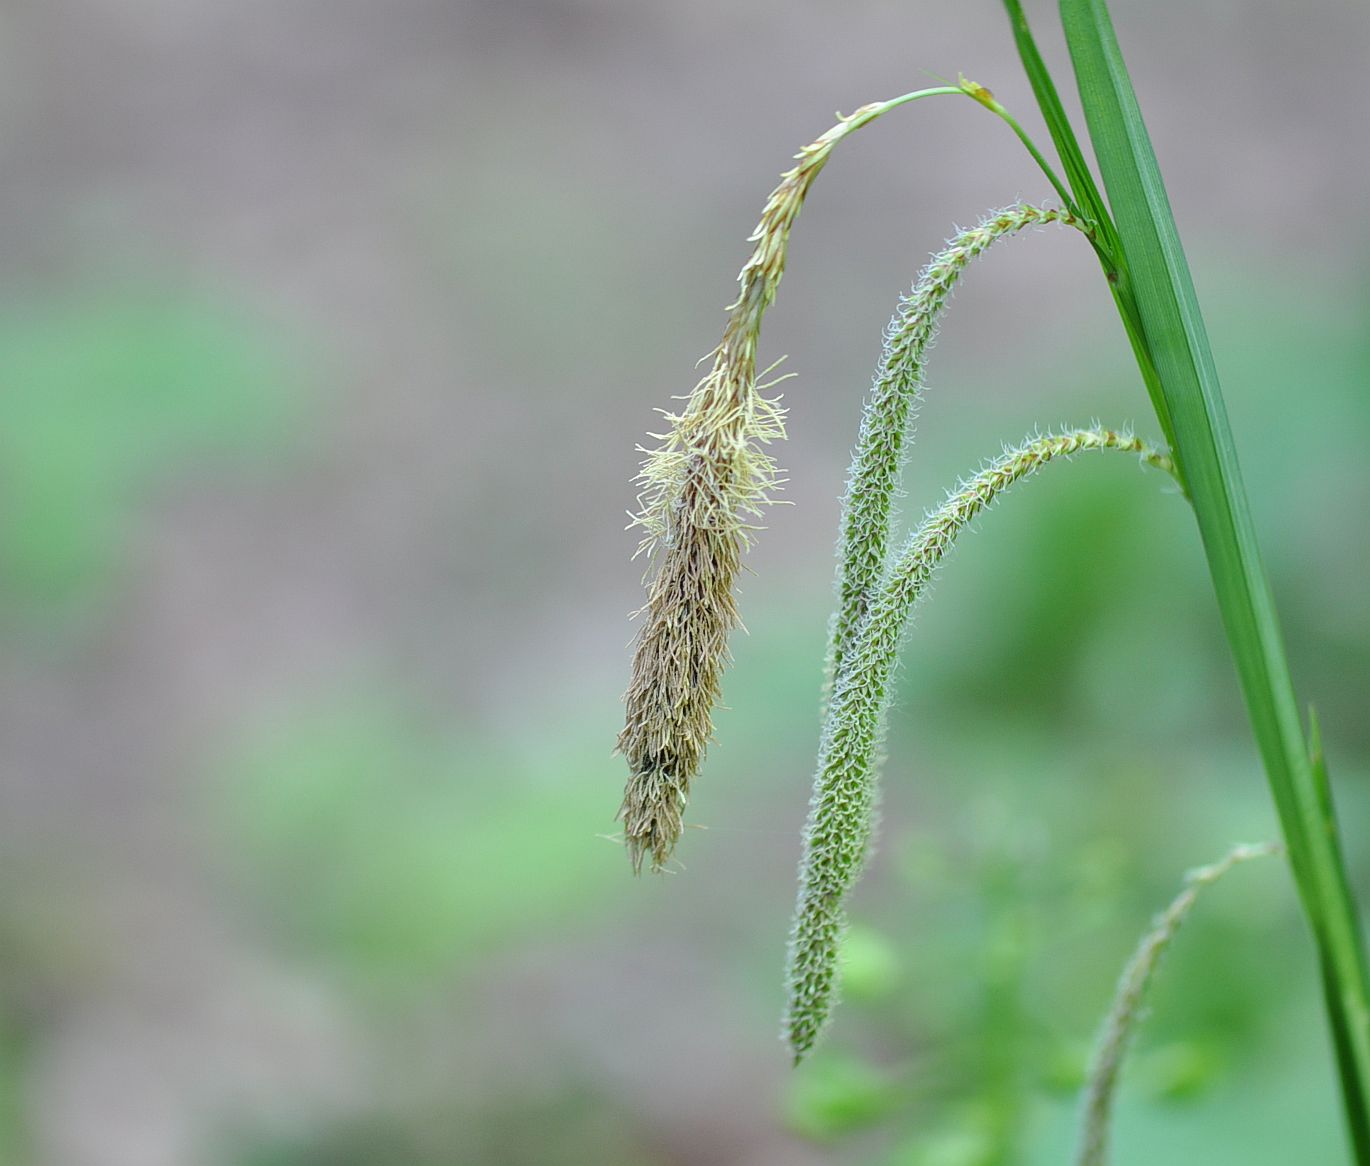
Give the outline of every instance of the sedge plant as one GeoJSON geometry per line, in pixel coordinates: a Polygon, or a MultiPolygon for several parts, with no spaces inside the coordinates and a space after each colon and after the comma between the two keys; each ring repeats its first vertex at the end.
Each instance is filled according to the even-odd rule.
{"type": "Polygon", "coordinates": [[[1188,872],[1183,890],[1155,919],[1125,967],[1098,1038],[1085,1086],[1080,1142],[1074,1166],[1107,1166],[1113,1106],[1123,1058],[1142,1016],[1146,997],[1161,961],[1202,892],[1240,863],[1281,852],[1278,844],[1238,845],[1219,861],[1188,872]]]}
{"type": "MultiPolygon", "coordinates": [[[[1249,717],[1281,826],[1284,847],[1317,955],[1351,1147],[1359,1166],[1370,1166],[1370,979],[1315,720],[1300,715],[1205,328],[1159,170],[1104,0],[1060,0],[1061,17],[1101,184],[1086,159],[1017,0],[1002,0],[1017,47],[1064,176],[989,89],[967,79],[863,106],[804,148],[765,204],[720,344],[708,358],[710,366],[644,462],[638,516],[649,566],[619,749],[630,771],[620,813],[632,867],[665,868],[679,842],[691,788],[711,739],[731,634],[740,624],[733,587],[746,549],[781,478],[768,446],[784,436],[784,412],[757,369],[761,325],[783,275],[791,232],[813,182],[843,139],[896,108],[930,97],[969,98],[1007,124],[1040,167],[1061,205],[1012,204],[953,237],[925,268],[894,314],[864,411],[843,506],[836,591],[824,686],[824,715],[789,952],[785,1036],[796,1061],[808,1054],[831,1016],[846,897],[865,860],[873,830],[882,731],[891,696],[891,679],[910,614],[962,528],[1015,484],[1053,462],[1092,452],[1125,452],[1173,478],[1194,515],[1249,717]],[[964,478],[897,547],[892,504],[920,399],[927,357],[953,288],[974,259],[998,241],[1032,227],[1064,227],[1092,248],[1125,329],[1161,433],[1157,442],[1096,423],[1027,437],[964,478]]],[[[1101,1057],[1091,1088],[1108,1097],[1118,1058],[1101,1057]]],[[[1186,902],[1149,950],[1157,956],[1188,907],[1186,902]]],[[[1138,956],[1144,974],[1155,958],[1138,956]]]]}

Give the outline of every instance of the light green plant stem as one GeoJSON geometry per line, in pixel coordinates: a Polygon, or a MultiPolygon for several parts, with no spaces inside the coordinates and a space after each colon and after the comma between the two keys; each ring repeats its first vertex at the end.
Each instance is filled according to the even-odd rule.
{"type": "Polygon", "coordinates": [[[1004,121],[1019,139],[1064,203],[1072,212],[1079,213],[1068,188],[1064,185],[1033,140],[1017,120],[993,95],[989,89],[962,76],[958,82],[964,92],[1004,121]]]}
{"type": "Polygon", "coordinates": [[[922,270],[909,296],[903,298],[885,333],[884,351],[865,407],[842,510],[842,525],[838,551],[837,606],[831,629],[824,692],[830,692],[857,627],[864,616],[885,562],[891,531],[893,501],[923,386],[927,355],[935,339],[940,319],[959,279],[971,262],[998,240],[1035,225],[1057,223],[1075,228],[1089,237],[1089,226],[1068,210],[1017,204],[989,215],[975,227],[958,233],[922,270]]]}
{"type": "Polygon", "coordinates": [[[1121,978],[1090,1067],[1084,1103],[1081,1142],[1076,1159],[1077,1166],[1106,1166],[1113,1106],[1119,1074],[1129,1042],[1140,1020],[1143,1002],[1158,965],[1203,888],[1214,883],[1237,864],[1281,852],[1278,843],[1238,846],[1220,861],[1189,873],[1184,890],[1155,921],[1129,962],[1121,978]]]}
{"type": "Polygon", "coordinates": [[[960,532],[1005,489],[1053,460],[1081,452],[1108,449],[1136,453],[1147,463],[1170,471],[1170,460],[1129,433],[1093,427],[1031,438],[963,481],[912,535],[881,583],[875,600],[855,636],[832,695],[823,732],[804,843],[797,908],[790,942],[788,968],[788,1009],[783,1026],[796,1062],[810,1050],[830,1015],[839,943],[844,925],[843,901],[866,859],[876,804],[875,759],[891,694],[891,677],[911,610],[960,532]]]}

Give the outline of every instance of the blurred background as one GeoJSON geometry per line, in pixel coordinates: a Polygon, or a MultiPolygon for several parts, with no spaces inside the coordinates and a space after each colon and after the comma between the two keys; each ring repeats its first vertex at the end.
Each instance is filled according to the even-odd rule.
{"type": "MultiPolygon", "coordinates": [[[[763,342],[763,364],[788,352],[789,493],[751,557],[727,701],[673,875],[634,880],[613,831],[624,767],[612,754],[641,584],[625,525],[641,442],[717,340],[752,223],[788,157],[846,110],[963,72],[990,87],[1045,141],[997,3],[557,0],[7,0],[0,13],[0,1162],[32,1166],[413,1166],[509,1164],[983,1166],[1068,1160],[1085,1057],[1126,956],[1189,868],[1276,833],[1190,516],[1163,480],[1120,457],[1050,471],[985,517],[948,564],[909,641],[890,738],[879,854],[857,895],[843,1006],[824,1049],[795,1073],[778,1041],[783,953],[813,755],[839,493],[884,322],[930,250],[991,207],[1051,194],[1006,129],[967,101],[904,108],[842,146],[812,193],[763,342]]],[[[1370,529],[1370,169],[1364,149],[1370,10],[1354,0],[1116,0],[1116,18],[1196,271],[1301,691],[1320,710],[1358,888],[1370,902],[1370,529]]],[[[1202,900],[1165,967],[1124,1084],[1116,1161],[1263,1164],[1346,1160],[1310,946],[1281,862],[1237,870],[1202,900]]],[[[963,283],[936,352],[904,509],[916,516],[965,470],[1039,423],[1155,424],[1091,252],[1073,235],[1043,232],[1000,246],[963,283]]],[[[1044,49],[1070,88],[1053,5],[1032,3],[1044,49]]]]}

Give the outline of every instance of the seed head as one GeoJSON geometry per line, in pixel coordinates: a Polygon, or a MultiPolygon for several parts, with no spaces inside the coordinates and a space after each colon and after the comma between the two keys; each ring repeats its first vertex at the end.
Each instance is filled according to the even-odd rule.
{"type": "Polygon", "coordinates": [[[708,374],[697,384],[680,413],[666,415],[671,427],[642,465],[638,514],[632,523],[645,531],[639,552],[649,555],[648,596],[636,642],[624,727],[617,744],[631,771],[620,812],[631,862],[637,871],[649,853],[653,870],[663,867],[679,838],[690,786],[713,734],[712,711],[720,696],[722,674],[729,660],[728,637],[739,621],[733,590],[743,551],[781,478],[764,446],[784,436],[783,409],[757,385],[756,350],[762,320],[783,274],[790,231],[812,183],[837,142],[890,106],[884,103],[862,107],[804,148],[769,197],[750,240],[756,245],[738,276],[739,291],[708,374]]]}

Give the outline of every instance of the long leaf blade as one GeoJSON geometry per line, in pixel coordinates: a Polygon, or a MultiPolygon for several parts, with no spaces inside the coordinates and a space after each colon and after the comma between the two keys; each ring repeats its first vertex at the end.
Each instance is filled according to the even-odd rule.
{"type": "Polygon", "coordinates": [[[1062,17],[1094,148],[1112,210],[1147,355],[1155,370],[1172,423],[1175,454],[1183,469],[1254,732],[1280,816],[1301,898],[1318,946],[1351,1136],[1358,1162],[1370,1165],[1370,985],[1354,904],[1345,875],[1335,828],[1330,829],[1316,768],[1304,738],[1270,588],[1265,575],[1208,339],[1164,185],[1104,0],[1061,0],[1062,17]]]}

